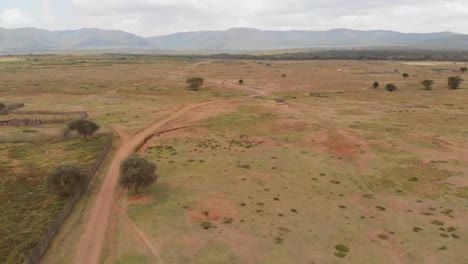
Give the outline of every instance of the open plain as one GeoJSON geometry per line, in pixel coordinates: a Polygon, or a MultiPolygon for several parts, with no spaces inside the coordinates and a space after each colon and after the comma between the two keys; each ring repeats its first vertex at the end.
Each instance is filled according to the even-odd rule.
{"type": "MultiPolygon", "coordinates": [[[[316,263],[468,263],[468,81],[456,90],[447,89],[447,77],[459,75],[468,80],[468,73],[457,72],[465,63],[374,61],[293,61],[203,60],[144,56],[82,55],[57,55],[53,56],[22,57],[0,60],[0,102],[7,104],[25,103],[21,110],[64,111],[84,111],[101,126],[101,132],[113,132],[116,138],[113,151],[59,232],[43,259],[42,263],[316,263]],[[117,188],[118,162],[131,153],[137,153],[157,163],[159,176],[158,183],[138,194],[117,188]],[[205,78],[199,92],[188,89],[185,79],[195,76],[205,78]],[[434,80],[433,90],[424,90],[420,83],[426,79],[434,80]],[[394,93],[383,88],[389,82],[398,86],[394,93]],[[376,90],[372,86],[376,80],[381,85],[376,90]]],[[[35,145],[38,151],[50,151],[48,161],[59,163],[64,160],[62,150],[46,149],[46,143],[0,143],[0,183],[0,201],[4,202],[16,196],[6,194],[6,171],[17,164],[31,164],[15,155],[18,146],[35,145]]],[[[0,127],[0,138],[15,141],[23,133],[25,138],[60,134],[64,124],[52,124],[29,127],[0,127]]],[[[11,248],[11,241],[0,241],[1,259],[17,263],[16,255],[26,254],[32,242],[21,248],[11,248]]],[[[0,237],[18,232],[4,224],[0,230],[0,237]]],[[[66,144],[84,145],[101,140],[96,137],[85,143],[75,139],[66,144]]],[[[35,184],[45,178],[42,171],[33,175],[35,184]]],[[[72,146],[68,149],[89,151],[91,146],[72,146]]],[[[77,157],[90,162],[87,152],[77,157]]],[[[38,209],[20,209],[35,215],[38,209]]],[[[37,228],[39,236],[45,230],[37,228]]],[[[32,191],[28,199],[35,199],[32,191]]],[[[26,181],[17,181],[18,186],[26,181]]]]}

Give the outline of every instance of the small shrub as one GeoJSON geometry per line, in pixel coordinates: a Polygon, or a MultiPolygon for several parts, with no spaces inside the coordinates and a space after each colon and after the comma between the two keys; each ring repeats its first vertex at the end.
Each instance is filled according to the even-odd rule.
{"type": "Polygon", "coordinates": [[[446,224],[443,222],[438,220],[434,220],[430,222],[434,225],[440,226],[444,226],[446,224]]]}
{"type": "Polygon", "coordinates": [[[339,244],[335,246],[335,248],[338,252],[342,252],[346,253],[350,251],[350,249],[346,246],[342,244],[339,244]]]}
{"type": "Polygon", "coordinates": [[[240,79],[238,82],[239,85],[243,85],[244,84],[244,80],[240,79]]]}
{"type": "Polygon", "coordinates": [[[342,252],[335,252],[334,255],[339,258],[343,258],[346,257],[346,253],[342,252]]]}
{"type": "Polygon", "coordinates": [[[409,74],[407,73],[403,73],[402,75],[405,79],[409,77],[409,74]]]}
{"type": "Polygon", "coordinates": [[[200,224],[203,229],[207,230],[213,227],[212,223],[208,221],[204,221],[200,224]]]}
{"type": "Polygon", "coordinates": [[[396,85],[392,83],[388,83],[390,84],[387,84],[385,88],[387,91],[392,92],[396,91],[397,89],[396,85]]]}
{"type": "Polygon", "coordinates": [[[386,211],[386,208],[382,206],[376,206],[377,209],[381,211],[386,211]]]}
{"type": "Polygon", "coordinates": [[[451,233],[455,232],[457,229],[458,228],[453,227],[449,227],[448,229],[447,227],[447,231],[451,233]]]}
{"type": "Polygon", "coordinates": [[[383,240],[387,240],[388,238],[388,236],[384,234],[381,234],[377,235],[378,238],[383,240]]]}
{"type": "Polygon", "coordinates": [[[409,181],[413,182],[417,182],[419,179],[416,177],[412,177],[408,179],[410,180],[409,181]]]}
{"type": "Polygon", "coordinates": [[[276,237],[275,239],[275,243],[278,244],[282,244],[283,240],[283,238],[281,237],[276,237]]]}
{"type": "Polygon", "coordinates": [[[423,85],[425,91],[426,90],[431,90],[434,83],[434,81],[432,80],[424,80],[420,83],[423,85]]]}
{"type": "Polygon", "coordinates": [[[424,229],[422,229],[418,227],[414,227],[413,230],[415,232],[419,232],[423,230],[424,229]]]}
{"type": "Polygon", "coordinates": [[[376,89],[380,86],[379,82],[375,81],[372,86],[373,86],[374,89],[376,89]]]}
{"type": "Polygon", "coordinates": [[[223,224],[229,224],[233,223],[234,219],[230,217],[224,217],[223,220],[223,224]]]}

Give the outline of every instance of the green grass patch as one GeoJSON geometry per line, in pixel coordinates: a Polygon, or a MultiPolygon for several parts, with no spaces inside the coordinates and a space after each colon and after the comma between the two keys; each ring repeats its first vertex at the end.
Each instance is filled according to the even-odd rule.
{"type": "Polygon", "coordinates": [[[45,182],[48,171],[61,163],[70,162],[77,162],[84,168],[88,168],[100,154],[106,142],[107,137],[96,137],[86,141],[79,139],[56,141],[0,144],[0,148],[7,153],[7,160],[0,163],[0,263],[22,263],[31,248],[32,249],[67,201],[68,200],[57,196],[46,189],[45,182]]]}
{"type": "Polygon", "coordinates": [[[125,254],[117,258],[113,263],[114,264],[140,264],[153,263],[153,259],[145,255],[136,253],[133,253],[129,254],[125,254]]]}

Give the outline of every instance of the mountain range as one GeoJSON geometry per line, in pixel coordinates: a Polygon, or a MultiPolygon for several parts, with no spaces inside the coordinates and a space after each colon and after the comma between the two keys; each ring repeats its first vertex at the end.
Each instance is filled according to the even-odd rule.
{"type": "Polygon", "coordinates": [[[459,34],[450,32],[428,33],[403,33],[392,31],[379,30],[365,31],[346,29],[334,29],[326,31],[306,31],[302,30],[280,31],[267,31],[249,28],[234,28],[224,31],[210,31],[184,32],[167,35],[146,38],[122,31],[95,29],[87,29],[56,31],[51,31],[43,29],[31,28],[5,29],[0,27],[0,53],[69,51],[108,50],[171,51],[246,51],[315,48],[367,48],[372,47],[424,49],[468,49],[468,35],[459,34]]]}

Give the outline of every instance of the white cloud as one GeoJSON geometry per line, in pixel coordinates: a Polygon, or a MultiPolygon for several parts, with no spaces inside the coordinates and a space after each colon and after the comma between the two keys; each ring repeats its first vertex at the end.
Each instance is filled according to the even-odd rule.
{"type": "Polygon", "coordinates": [[[6,10],[1,13],[0,20],[0,25],[7,27],[17,27],[32,26],[33,19],[32,19],[23,13],[20,9],[16,8],[12,8],[6,10]]]}

